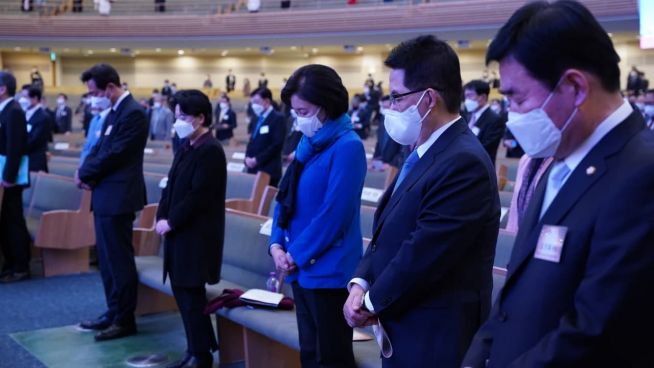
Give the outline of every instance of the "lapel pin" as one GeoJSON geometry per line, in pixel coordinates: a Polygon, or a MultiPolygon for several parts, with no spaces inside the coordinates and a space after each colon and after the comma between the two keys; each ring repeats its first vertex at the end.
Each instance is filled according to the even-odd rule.
{"type": "Polygon", "coordinates": [[[592,175],[596,172],[596,168],[593,166],[588,166],[586,170],[586,174],[590,176],[591,175],[592,175]]]}

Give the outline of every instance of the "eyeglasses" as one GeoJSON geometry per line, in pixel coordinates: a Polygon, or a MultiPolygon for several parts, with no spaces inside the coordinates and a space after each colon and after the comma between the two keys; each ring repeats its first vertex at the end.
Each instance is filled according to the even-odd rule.
{"type": "Polygon", "coordinates": [[[425,91],[430,88],[440,92],[440,89],[435,87],[428,87],[424,89],[415,90],[404,93],[399,94],[391,93],[389,97],[390,97],[390,101],[392,105],[396,105],[401,102],[402,99],[407,96],[417,93],[425,91]]]}

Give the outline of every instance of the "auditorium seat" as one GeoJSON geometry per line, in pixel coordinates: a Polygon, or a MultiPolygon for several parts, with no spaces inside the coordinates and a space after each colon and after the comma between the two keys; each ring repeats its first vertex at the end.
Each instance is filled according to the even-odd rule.
{"type": "MultiPolygon", "coordinates": [[[[267,366],[270,362],[261,359],[273,359],[285,367],[299,367],[299,342],[295,312],[255,308],[239,307],[231,309],[222,309],[217,312],[217,317],[221,349],[221,363],[228,363],[242,360],[246,360],[246,366],[267,366]]],[[[221,281],[216,285],[207,285],[207,298],[211,300],[222,293],[223,289],[234,288],[245,290],[252,288],[264,289],[269,272],[274,270],[274,264],[267,251],[269,236],[260,233],[261,226],[268,218],[227,209],[221,281]]],[[[163,260],[158,256],[136,257],[136,261],[140,284],[137,313],[142,314],[176,309],[169,284],[162,284],[162,274],[163,260]]],[[[354,342],[355,355],[359,368],[379,367],[381,363],[378,349],[374,341],[354,342]]],[[[292,295],[289,285],[284,285],[284,294],[292,295]]]]}
{"type": "Polygon", "coordinates": [[[515,233],[500,229],[499,231],[498,238],[496,245],[496,250],[495,254],[494,265],[498,267],[506,268],[510,260],[512,250],[515,239],[515,233]]]}
{"type": "Polygon", "coordinates": [[[363,237],[368,238],[372,238],[373,233],[373,229],[374,215],[377,208],[369,206],[362,205],[360,209],[360,216],[361,232],[363,237]]]}
{"type": "Polygon", "coordinates": [[[67,177],[74,178],[75,173],[79,167],[78,165],[63,163],[50,163],[48,166],[49,173],[53,174],[67,177]]]}
{"type": "Polygon", "coordinates": [[[89,248],[95,244],[95,236],[91,206],[91,193],[87,191],[82,191],[75,186],[73,179],[50,174],[38,173],[34,185],[32,198],[28,209],[25,214],[28,229],[34,238],[34,246],[42,250],[44,277],[70,273],[87,272],[89,268],[89,248]]]}
{"type": "MultiPolygon", "coordinates": [[[[270,181],[270,176],[266,173],[260,171],[256,175],[232,172],[228,172],[226,198],[226,207],[236,210],[256,214],[265,209],[260,207],[264,193],[270,181]]],[[[266,211],[262,213],[267,213],[268,208],[265,208],[266,211]]]]}
{"type": "Polygon", "coordinates": [[[500,203],[501,207],[509,208],[511,204],[511,201],[513,196],[513,192],[501,191],[499,193],[500,203]]]}

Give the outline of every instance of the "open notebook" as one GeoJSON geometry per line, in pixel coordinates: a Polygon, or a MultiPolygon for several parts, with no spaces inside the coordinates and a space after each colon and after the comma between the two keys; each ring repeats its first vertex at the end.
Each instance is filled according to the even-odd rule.
{"type": "Polygon", "coordinates": [[[280,293],[276,293],[265,290],[259,289],[250,289],[241,295],[240,298],[243,302],[253,305],[258,305],[268,307],[278,307],[284,296],[284,295],[280,293]]]}

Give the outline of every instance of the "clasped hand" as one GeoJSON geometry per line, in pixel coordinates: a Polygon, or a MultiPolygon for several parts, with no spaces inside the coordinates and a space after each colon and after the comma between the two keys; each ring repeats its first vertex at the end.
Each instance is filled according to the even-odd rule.
{"type": "Polygon", "coordinates": [[[365,293],[362,287],[357,284],[353,284],[350,290],[350,293],[343,307],[344,316],[347,322],[350,327],[362,327],[377,324],[377,319],[376,315],[368,311],[363,308],[364,297],[365,293]]]}

